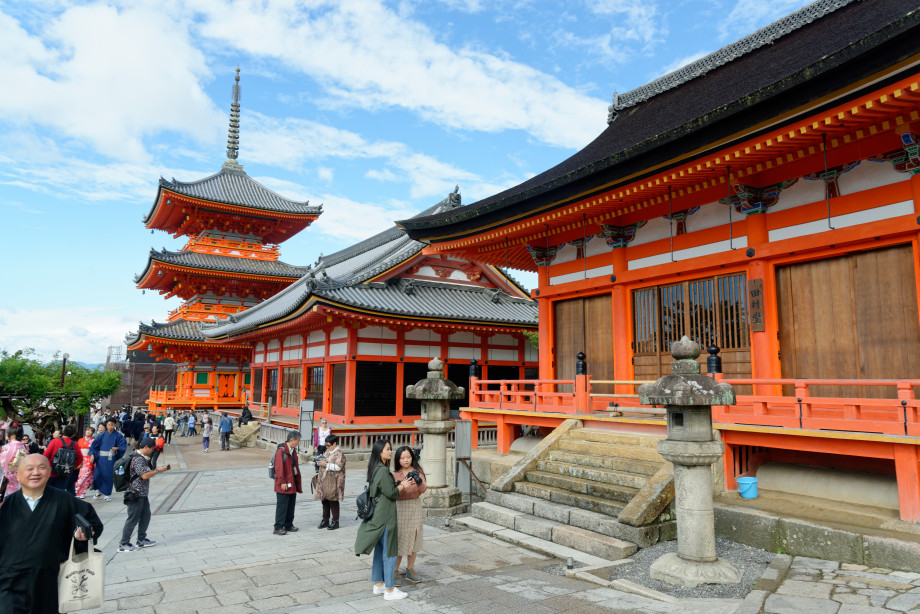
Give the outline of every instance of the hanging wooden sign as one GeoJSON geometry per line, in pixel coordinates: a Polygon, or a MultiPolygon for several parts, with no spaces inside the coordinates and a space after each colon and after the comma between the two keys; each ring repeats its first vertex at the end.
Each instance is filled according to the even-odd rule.
{"type": "Polygon", "coordinates": [[[762,279],[748,279],[749,306],[749,318],[750,328],[752,332],[765,332],[763,281],[762,279]]]}

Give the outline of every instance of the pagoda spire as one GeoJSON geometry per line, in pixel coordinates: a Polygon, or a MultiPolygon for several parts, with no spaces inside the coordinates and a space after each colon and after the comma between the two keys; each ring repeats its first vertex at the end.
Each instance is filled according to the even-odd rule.
{"type": "Polygon", "coordinates": [[[232,98],[227,145],[227,159],[223,166],[224,169],[233,170],[241,170],[244,168],[237,162],[239,146],[240,106],[239,65],[236,69],[235,82],[232,89],[232,98]]]}

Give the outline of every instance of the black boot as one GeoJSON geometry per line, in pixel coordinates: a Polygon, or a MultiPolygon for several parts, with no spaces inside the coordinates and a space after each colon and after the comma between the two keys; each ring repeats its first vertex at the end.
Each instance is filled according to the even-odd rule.
{"type": "Polygon", "coordinates": [[[339,522],[334,520],[330,522],[328,526],[328,530],[334,530],[339,528],[339,522]]]}
{"type": "Polygon", "coordinates": [[[329,527],[329,522],[325,519],[321,521],[317,528],[320,529],[326,528],[329,527]]]}

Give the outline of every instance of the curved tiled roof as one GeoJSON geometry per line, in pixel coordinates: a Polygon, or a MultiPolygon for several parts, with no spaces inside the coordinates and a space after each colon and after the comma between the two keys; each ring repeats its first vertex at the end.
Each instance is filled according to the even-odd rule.
{"type": "MultiPolygon", "coordinates": [[[[247,175],[244,171],[224,168],[217,173],[195,182],[183,182],[173,179],[169,181],[161,177],[159,181],[160,187],[187,196],[204,200],[274,212],[307,215],[318,215],[322,213],[322,206],[310,206],[308,201],[300,202],[288,199],[267,188],[247,175]]],[[[145,223],[150,218],[159,201],[159,194],[150,213],[144,219],[145,223]]]]}
{"type": "MultiPolygon", "coordinates": [[[[610,110],[618,112],[640,103],[698,77],[703,76],[717,68],[765,45],[772,44],[775,40],[800,28],[856,0],[818,0],[770,24],[765,27],[702,58],[624,94],[616,96],[610,110]]],[[[613,114],[608,121],[612,122],[617,115],[613,114]]]]}
{"type": "Polygon", "coordinates": [[[456,238],[500,226],[508,217],[527,213],[540,206],[550,209],[575,194],[590,194],[667,163],[677,151],[700,151],[754,125],[805,106],[915,54],[920,15],[915,2],[880,0],[847,3],[842,0],[822,0],[754,34],[758,44],[744,38],[693,64],[627,94],[618,101],[619,115],[596,139],[563,162],[511,188],[461,208],[396,222],[413,238],[434,241],[456,238]],[[706,71],[707,61],[714,64],[706,71]]]}
{"type": "MultiPolygon", "coordinates": [[[[206,337],[215,338],[244,332],[291,316],[311,300],[324,301],[388,314],[426,319],[489,322],[506,325],[536,326],[537,304],[530,299],[513,297],[499,290],[448,282],[393,279],[388,282],[369,282],[373,278],[420,253],[425,245],[407,237],[403,231],[395,227],[328,256],[321,256],[310,271],[295,283],[263,302],[222,322],[204,325],[201,330],[206,337]]],[[[451,209],[459,205],[459,195],[449,198],[424,211],[420,215],[451,209]]]]}
{"type": "Polygon", "coordinates": [[[201,334],[199,326],[200,322],[181,319],[172,322],[160,323],[153,321],[149,324],[139,323],[138,331],[130,333],[125,338],[127,347],[139,341],[142,336],[146,335],[178,340],[185,341],[196,341],[205,342],[206,338],[201,334]]]}
{"type": "MultiPolygon", "coordinates": [[[[190,251],[172,251],[151,249],[147,269],[148,271],[153,261],[158,261],[179,266],[250,275],[271,276],[276,277],[299,278],[309,271],[311,267],[298,267],[279,261],[270,261],[212,254],[206,254],[190,251]]],[[[135,282],[139,282],[145,274],[135,275],[135,282]]]]}

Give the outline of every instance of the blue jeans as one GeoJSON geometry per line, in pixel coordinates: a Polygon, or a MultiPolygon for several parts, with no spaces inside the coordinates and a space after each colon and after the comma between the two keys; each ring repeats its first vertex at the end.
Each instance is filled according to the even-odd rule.
{"type": "Polygon", "coordinates": [[[180,435],[183,437],[187,436],[187,432],[188,426],[187,422],[182,422],[181,425],[182,434],[180,435]]]}
{"type": "Polygon", "coordinates": [[[377,583],[382,581],[387,589],[393,589],[396,559],[396,556],[387,556],[388,527],[386,528],[375,546],[373,554],[372,575],[372,582],[377,583]]]}

